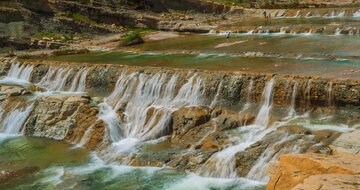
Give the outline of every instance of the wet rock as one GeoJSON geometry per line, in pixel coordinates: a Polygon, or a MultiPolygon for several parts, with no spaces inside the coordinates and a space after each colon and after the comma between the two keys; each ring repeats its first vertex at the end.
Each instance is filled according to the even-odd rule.
{"type": "Polygon", "coordinates": [[[192,106],[194,107],[184,107],[172,113],[172,119],[173,123],[172,128],[173,133],[172,134],[172,142],[175,143],[181,139],[190,130],[203,124],[209,121],[211,116],[209,108],[203,107],[196,107],[192,106]]]}
{"type": "Polygon", "coordinates": [[[28,175],[35,172],[39,170],[39,168],[37,167],[24,167],[22,168],[10,170],[1,170],[0,173],[0,184],[4,184],[9,182],[20,177],[28,175]]]}
{"type": "MultiPolygon", "coordinates": [[[[307,129],[301,127],[295,126],[283,126],[272,132],[268,134],[259,141],[252,145],[244,151],[237,153],[235,157],[238,176],[242,177],[247,175],[254,166],[259,160],[263,159],[263,164],[273,161],[275,161],[282,155],[291,153],[295,151],[300,153],[309,152],[313,152],[312,148],[318,143],[310,136],[307,129]]],[[[266,171],[266,165],[262,165],[260,171],[266,171]]]]}
{"type": "Polygon", "coordinates": [[[23,87],[19,86],[2,85],[0,85],[0,96],[4,96],[9,97],[25,95],[31,94],[32,93],[23,87]]]}
{"type": "Polygon", "coordinates": [[[305,179],[303,183],[296,186],[296,187],[292,188],[292,190],[318,190],[339,189],[360,189],[360,175],[355,175],[335,174],[326,174],[322,175],[315,175],[305,179]]]}
{"type": "Polygon", "coordinates": [[[232,129],[249,124],[253,123],[255,116],[247,113],[240,113],[232,111],[217,109],[215,109],[212,113],[213,116],[216,116],[215,122],[216,121],[217,130],[221,131],[226,130],[232,129]]]}
{"type": "Polygon", "coordinates": [[[335,154],[349,153],[356,154],[360,154],[360,140],[359,138],[360,134],[360,130],[356,130],[350,133],[344,133],[339,136],[332,144],[332,148],[335,154]]]}
{"type": "Polygon", "coordinates": [[[279,162],[279,166],[275,174],[267,185],[268,190],[278,190],[292,189],[297,185],[303,183],[305,179],[309,177],[314,175],[327,174],[341,174],[356,175],[360,174],[360,155],[332,156],[319,154],[307,153],[308,154],[286,155],[281,156],[279,162]]]}
{"type": "Polygon", "coordinates": [[[90,106],[86,104],[79,107],[77,111],[76,118],[76,122],[74,126],[68,132],[64,140],[65,142],[72,143],[76,143],[90,150],[94,150],[101,147],[106,145],[109,143],[105,137],[106,125],[102,120],[98,120],[97,116],[99,112],[97,108],[90,107],[90,106]]]}
{"type": "Polygon", "coordinates": [[[56,95],[52,96],[44,96],[37,99],[34,104],[34,111],[30,115],[25,125],[25,135],[29,136],[40,137],[44,137],[53,139],[58,140],[63,140],[67,134],[70,129],[76,126],[76,118],[78,114],[79,108],[84,105],[89,104],[90,96],[80,95],[56,95]]]}
{"type": "Polygon", "coordinates": [[[137,36],[136,38],[125,44],[125,46],[129,46],[141,44],[145,42],[141,36],[137,36]]]}

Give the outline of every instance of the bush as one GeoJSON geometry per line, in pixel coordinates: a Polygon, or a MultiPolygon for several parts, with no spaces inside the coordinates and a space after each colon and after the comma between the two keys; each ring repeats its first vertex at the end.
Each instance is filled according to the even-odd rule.
{"type": "Polygon", "coordinates": [[[93,24],[97,24],[96,22],[84,16],[79,13],[73,13],[69,16],[74,19],[77,20],[87,23],[93,24]]]}
{"type": "Polygon", "coordinates": [[[125,46],[126,45],[130,42],[138,38],[141,38],[141,35],[139,31],[135,31],[133,32],[132,32],[124,36],[124,37],[120,43],[121,46],[125,46]]]}

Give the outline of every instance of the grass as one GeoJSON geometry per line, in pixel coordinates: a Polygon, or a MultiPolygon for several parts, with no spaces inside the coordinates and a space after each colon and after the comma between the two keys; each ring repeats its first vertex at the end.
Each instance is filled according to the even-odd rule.
{"type": "Polygon", "coordinates": [[[128,43],[140,37],[141,37],[141,35],[139,31],[136,31],[132,32],[128,34],[123,37],[120,43],[120,46],[124,46],[128,43]]]}
{"type": "Polygon", "coordinates": [[[122,46],[123,46],[130,42],[139,37],[142,37],[155,31],[155,30],[147,28],[125,28],[124,31],[129,33],[122,37],[122,38],[119,45],[122,46]]]}
{"type": "Polygon", "coordinates": [[[96,22],[84,16],[79,13],[72,13],[71,12],[70,17],[76,20],[80,20],[79,21],[91,24],[95,24],[93,25],[97,24],[96,22]]]}

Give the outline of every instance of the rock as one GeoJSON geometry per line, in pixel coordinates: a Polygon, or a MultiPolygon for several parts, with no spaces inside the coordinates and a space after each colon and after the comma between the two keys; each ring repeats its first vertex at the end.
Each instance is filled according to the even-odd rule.
{"type": "Polygon", "coordinates": [[[352,189],[355,190],[360,189],[360,175],[355,175],[335,174],[326,174],[322,175],[315,175],[305,179],[303,184],[300,184],[294,187],[292,190],[328,190],[332,189],[336,190],[339,189],[348,190],[352,189]]]}
{"type": "Polygon", "coordinates": [[[332,144],[332,146],[331,146],[334,152],[338,154],[343,153],[347,153],[360,154],[360,138],[359,140],[360,134],[360,130],[356,130],[350,133],[344,133],[339,136],[332,144]]]}
{"type": "Polygon", "coordinates": [[[44,137],[53,139],[58,140],[63,140],[66,136],[68,132],[71,128],[75,127],[76,122],[76,118],[80,107],[90,103],[90,96],[80,95],[57,95],[53,96],[44,96],[37,99],[34,104],[34,111],[30,115],[25,125],[25,135],[29,136],[38,137],[44,137]]]}
{"type": "Polygon", "coordinates": [[[312,152],[312,147],[314,147],[318,142],[314,140],[311,134],[305,133],[309,130],[296,126],[283,126],[272,132],[268,134],[260,140],[246,149],[245,151],[239,152],[235,155],[236,164],[238,176],[243,177],[249,174],[250,170],[259,170],[254,172],[263,175],[261,176],[266,176],[267,163],[278,160],[279,157],[285,154],[289,154],[295,151],[300,152],[298,153],[312,152]],[[256,169],[254,167],[258,160],[262,160],[263,164],[256,169]]]}
{"type": "Polygon", "coordinates": [[[137,36],[136,38],[125,44],[125,46],[129,46],[141,44],[145,42],[141,36],[137,36]]]}
{"type": "Polygon", "coordinates": [[[215,151],[213,152],[221,151],[222,147],[216,142],[209,140],[205,140],[201,146],[201,150],[204,151],[215,151]]]}
{"type": "Polygon", "coordinates": [[[309,177],[314,175],[327,174],[342,174],[355,175],[360,174],[360,155],[333,156],[318,154],[310,153],[306,153],[308,154],[286,155],[281,156],[279,162],[279,166],[275,174],[267,185],[267,190],[281,190],[292,189],[297,185],[304,182],[305,179],[309,177]]]}
{"type": "Polygon", "coordinates": [[[35,172],[39,170],[39,168],[37,167],[25,167],[21,168],[12,170],[1,170],[0,173],[0,184],[4,184],[9,182],[10,181],[18,178],[24,176],[28,175],[35,172]]]}
{"type": "Polygon", "coordinates": [[[210,111],[208,108],[204,107],[197,107],[193,106],[191,107],[184,107],[174,112],[173,111],[172,118],[173,122],[172,129],[173,133],[172,134],[172,142],[175,142],[181,139],[189,130],[193,128],[201,125],[209,121],[210,119],[210,111]]]}
{"type": "Polygon", "coordinates": [[[32,93],[23,87],[19,86],[2,85],[0,85],[0,96],[2,95],[6,95],[8,97],[18,96],[30,94],[32,93]]]}

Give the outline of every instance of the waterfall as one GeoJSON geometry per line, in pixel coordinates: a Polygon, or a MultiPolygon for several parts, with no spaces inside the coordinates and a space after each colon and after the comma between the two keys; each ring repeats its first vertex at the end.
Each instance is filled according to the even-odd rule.
{"type": "Polygon", "coordinates": [[[248,87],[247,98],[246,102],[243,108],[242,107],[242,112],[243,112],[249,109],[251,104],[251,98],[254,82],[254,81],[253,77],[251,77],[248,87]]]}
{"type": "Polygon", "coordinates": [[[94,129],[94,125],[91,125],[85,132],[80,141],[78,144],[80,146],[84,146],[91,138],[91,133],[92,133],[94,129]]]}
{"type": "Polygon", "coordinates": [[[360,10],[357,10],[353,15],[353,17],[360,17],[360,10]]]}
{"type": "Polygon", "coordinates": [[[311,87],[312,79],[309,79],[307,83],[307,86],[305,91],[305,95],[307,100],[306,105],[308,110],[310,108],[311,100],[311,87]]]}
{"type": "Polygon", "coordinates": [[[291,101],[291,104],[288,116],[289,118],[295,116],[296,114],[295,106],[297,92],[298,84],[299,83],[295,82],[293,89],[291,101]]]}
{"type": "Polygon", "coordinates": [[[339,28],[337,28],[335,32],[335,35],[341,35],[342,30],[339,28]]]}
{"type": "Polygon", "coordinates": [[[71,87],[70,87],[69,91],[72,92],[85,92],[86,88],[86,81],[87,75],[89,70],[86,68],[82,68],[77,72],[72,81],[71,87]]]}
{"type": "Polygon", "coordinates": [[[241,135],[235,138],[237,139],[235,143],[236,145],[226,148],[221,151],[214,154],[200,167],[197,173],[200,175],[216,177],[227,178],[237,178],[235,158],[236,153],[243,151],[250,146],[256,142],[262,139],[265,135],[274,130],[274,128],[267,128],[268,123],[270,118],[270,113],[272,105],[273,89],[275,81],[273,77],[266,85],[263,92],[262,99],[262,105],[253,125],[245,126],[239,128],[238,130],[241,135]]]}
{"type": "Polygon", "coordinates": [[[183,106],[197,105],[201,105],[203,98],[202,88],[203,84],[203,80],[195,75],[191,76],[189,80],[179,90],[176,95],[175,88],[178,77],[175,73],[168,81],[169,75],[166,73],[158,73],[153,75],[133,73],[129,74],[123,72],[119,77],[114,90],[106,99],[102,107],[102,113],[100,119],[102,119],[108,124],[112,141],[115,142],[125,138],[134,138],[143,141],[157,138],[165,134],[168,130],[172,112],[183,106]],[[122,110],[124,118],[120,119],[116,110],[122,110]]]}
{"type": "Polygon", "coordinates": [[[16,109],[8,113],[8,115],[4,118],[2,118],[3,120],[1,128],[1,131],[6,134],[19,134],[21,129],[25,123],[29,115],[32,110],[33,106],[33,104],[31,104],[24,108],[22,108],[16,109]]]}
{"type": "Polygon", "coordinates": [[[31,74],[33,70],[34,67],[32,65],[28,65],[17,63],[15,64],[11,64],[11,66],[7,76],[7,78],[16,79],[17,79],[29,82],[30,80],[31,74]]]}
{"type": "Polygon", "coordinates": [[[275,80],[273,77],[266,85],[262,95],[261,107],[259,112],[255,120],[255,125],[262,126],[267,126],[268,122],[270,118],[270,111],[272,107],[272,101],[274,82],[275,84],[275,80]]]}
{"type": "Polygon", "coordinates": [[[72,73],[73,69],[66,68],[62,68],[58,69],[53,67],[50,67],[48,71],[38,84],[39,85],[45,88],[49,91],[65,91],[66,89],[66,84],[68,80],[68,79],[72,73]]]}
{"type": "Polygon", "coordinates": [[[246,177],[253,180],[264,182],[269,182],[269,177],[265,174],[267,173],[268,165],[271,161],[277,161],[281,155],[286,154],[294,154],[301,153],[302,151],[302,147],[300,146],[281,146],[295,140],[299,143],[294,143],[301,145],[303,140],[304,139],[298,139],[298,134],[288,136],[285,132],[281,138],[280,137],[281,141],[277,142],[272,146],[269,146],[261,155],[256,161],[254,165],[249,172],[246,177]],[[277,149],[278,147],[282,147],[281,150],[277,149]]]}
{"type": "Polygon", "coordinates": [[[332,91],[333,82],[331,81],[328,83],[327,92],[328,106],[331,107],[333,102],[333,98],[332,91]]]}
{"type": "Polygon", "coordinates": [[[295,14],[294,18],[297,18],[300,14],[301,11],[299,11],[301,10],[297,11],[296,16],[295,14]]]}
{"type": "Polygon", "coordinates": [[[217,105],[220,94],[223,86],[223,82],[222,80],[218,86],[216,94],[214,99],[211,103],[210,106],[210,108],[215,108],[216,104],[217,105]]]}

